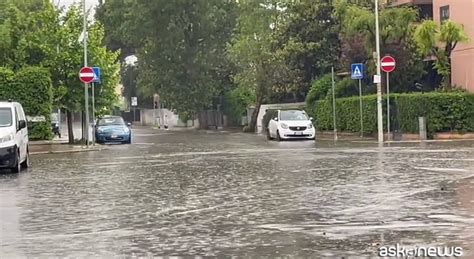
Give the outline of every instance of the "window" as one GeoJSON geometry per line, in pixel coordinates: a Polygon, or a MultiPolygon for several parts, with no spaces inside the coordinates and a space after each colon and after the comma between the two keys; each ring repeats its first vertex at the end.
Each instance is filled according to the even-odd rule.
{"type": "Polygon", "coordinates": [[[449,19],[450,18],[450,14],[449,5],[445,5],[447,6],[441,6],[440,9],[440,21],[442,22],[449,19]]]}
{"type": "Polygon", "coordinates": [[[10,108],[0,108],[0,127],[7,127],[12,125],[12,113],[10,108]]]}
{"type": "Polygon", "coordinates": [[[98,125],[99,126],[116,125],[125,125],[125,124],[124,120],[120,117],[110,117],[106,118],[99,120],[98,125]]]}
{"type": "Polygon", "coordinates": [[[305,112],[297,110],[289,110],[287,111],[281,111],[280,114],[280,119],[283,121],[290,121],[305,120],[309,120],[309,119],[305,112]]]}

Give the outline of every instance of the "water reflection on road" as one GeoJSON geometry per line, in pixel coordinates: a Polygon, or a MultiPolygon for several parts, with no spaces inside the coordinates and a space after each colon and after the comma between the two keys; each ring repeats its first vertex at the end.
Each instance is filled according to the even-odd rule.
{"type": "Polygon", "coordinates": [[[78,257],[132,255],[153,255],[279,256],[317,257],[321,256],[376,255],[378,245],[457,245],[474,252],[474,144],[469,142],[402,146],[398,145],[380,149],[370,144],[319,142],[267,142],[263,137],[243,134],[212,134],[181,132],[160,132],[136,130],[133,145],[113,145],[106,151],[65,155],[43,155],[34,157],[34,168],[19,175],[0,174],[0,197],[1,245],[0,256],[73,256],[78,257]]]}

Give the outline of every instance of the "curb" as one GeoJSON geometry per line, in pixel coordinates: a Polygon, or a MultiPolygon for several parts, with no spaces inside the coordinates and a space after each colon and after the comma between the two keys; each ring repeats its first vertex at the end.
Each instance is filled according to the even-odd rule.
{"type": "Polygon", "coordinates": [[[39,142],[31,141],[30,140],[29,145],[37,146],[54,145],[67,145],[70,143],[66,142],[39,142]]]}
{"type": "Polygon", "coordinates": [[[50,151],[43,151],[31,152],[28,154],[33,155],[50,154],[56,154],[73,153],[79,153],[86,152],[101,151],[106,149],[104,148],[102,149],[94,149],[76,150],[68,150],[50,151]]]}
{"type": "MultiPolygon", "coordinates": [[[[385,144],[408,143],[427,143],[446,142],[451,142],[470,141],[474,141],[474,139],[445,139],[443,140],[412,140],[392,141],[386,141],[382,142],[385,144]]],[[[361,140],[357,141],[358,140],[353,140],[350,142],[367,143],[371,143],[376,144],[378,143],[376,140],[372,141],[365,141],[361,140]]]]}

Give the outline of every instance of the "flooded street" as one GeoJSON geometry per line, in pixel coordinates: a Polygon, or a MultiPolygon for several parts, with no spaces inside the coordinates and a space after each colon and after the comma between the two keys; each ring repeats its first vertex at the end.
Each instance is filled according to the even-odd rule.
{"type": "Polygon", "coordinates": [[[319,142],[268,142],[265,137],[240,133],[178,132],[140,129],[134,131],[133,145],[110,145],[105,151],[32,156],[33,168],[18,174],[0,173],[0,257],[81,257],[146,256],[150,255],[268,257],[282,256],[299,257],[344,256],[358,255],[377,256],[379,245],[432,246],[461,246],[465,255],[474,255],[474,142],[458,142],[394,145],[380,150],[375,144],[325,141],[319,142]]]}

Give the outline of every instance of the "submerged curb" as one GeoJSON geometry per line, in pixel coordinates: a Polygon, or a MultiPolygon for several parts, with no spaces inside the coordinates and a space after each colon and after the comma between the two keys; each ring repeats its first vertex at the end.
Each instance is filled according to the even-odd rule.
{"type": "Polygon", "coordinates": [[[73,153],[79,153],[86,152],[101,151],[106,149],[104,148],[100,148],[102,149],[90,149],[72,150],[67,150],[49,151],[44,151],[30,152],[30,155],[34,155],[49,154],[56,154],[73,153]]]}
{"type": "MultiPolygon", "coordinates": [[[[474,139],[438,139],[436,140],[412,140],[392,141],[384,141],[384,144],[402,143],[432,143],[451,142],[470,141],[474,141],[474,139]]],[[[365,143],[375,143],[373,144],[379,143],[375,140],[371,141],[366,141],[362,140],[358,141],[357,140],[353,140],[350,142],[365,143]]]]}

